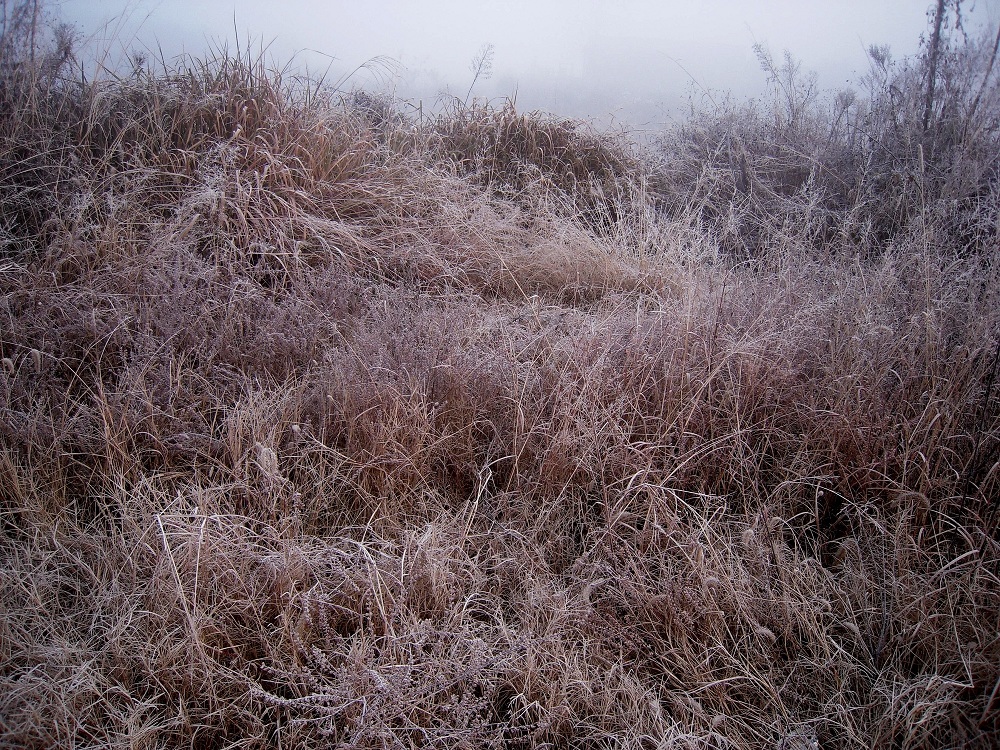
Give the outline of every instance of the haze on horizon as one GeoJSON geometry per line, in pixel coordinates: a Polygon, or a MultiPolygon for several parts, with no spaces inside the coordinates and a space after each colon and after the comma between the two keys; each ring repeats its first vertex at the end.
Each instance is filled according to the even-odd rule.
{"type": "MultiPolygon", "coordinates": [[[[464,99],[473,80],[473,59],[492,44],[492,75],[479,78],[471,94],[490,98],[515,96],[520,109],[654,128],[682,109],[689,96],[727,92],[739,97],[761,94],[767,82],[752,49],[759,42],[778,59],[785,49],[801,62],[803,70],[816,72],[820,89],[834,91],[855,84],[868,68],[866,50],[872,45],[888,45],[896,59],[917,53],[930,0],[844,0],[836,3],[813,0],[772,0],[768,2],[615,0],[610,2],[560,0],[499,2],[439,0],[415,3],[398,0],[373,0],[367,3],[288,0],[280,5],[260,0],[204,3],[199,0],[64,0],[57,8],[62,19],[75,25],[92,49],[108,50],[113,59],[135,49],[170,60],[181,54],[204,56],[222,45],[264,45],[272,62],[283,65],[289,61],[334,80],[348,78],[347,86],[385,91],[430,105],[444,94],[464,99]]],[[[1000,0],[965,0],[963,10],[969,34],[995,27],[1000,20],[1000,0]]]]}

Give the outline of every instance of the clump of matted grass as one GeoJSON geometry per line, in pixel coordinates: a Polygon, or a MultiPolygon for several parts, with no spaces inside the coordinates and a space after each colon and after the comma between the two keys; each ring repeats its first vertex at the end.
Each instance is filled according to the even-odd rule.
{"type": "MultiPolygon", "coordinates": [[[[51,100],[17,99],[0,124],[8,153],[37,152],[32,170],[2,169],[5,196],[47,195],[44,213],[10,209],[2,273],[2,347],[0,732],[8,745],[399,747],[790,746],[816,739],[822,747],[993,745],[1000,730],[1000,606],[996,455],[1000,423],[992,383],[1000,291],[994,265],[922,227],[878,257],[817,259],[808,237],[787,236],[749,266],[707,260],[715,243],[692,222],[664,222],[649,203],[622,201],[612,228],[575,211],[570,186],[527,181],[516,201],[461,159],[449,170],[441,141],[471,124],[414,134],[404,120],[376,124],[355,106],[291,89],[253,60],[225,57],[169,74],[57,90],[51,100]]],[[[479,112],[490,124],[586,147],[567,125],[509,121],[479,112]]],[[[637,197],[643,186],[613,173],[637,197]]]]}

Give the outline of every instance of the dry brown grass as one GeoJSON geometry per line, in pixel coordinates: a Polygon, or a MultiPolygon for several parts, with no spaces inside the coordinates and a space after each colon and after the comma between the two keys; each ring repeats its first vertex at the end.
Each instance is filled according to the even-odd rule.
{"type": "Polygon", "coordinates": [[[543,176],[609,158],[565,124],[532,121],[508,110],[464,113],[415,133],[405,121],[375,122],[356,107],[287,85],[252,59],[228,57],[164,75],[53,90],[51,104],[16,96],[2,120],[3,253],[0,400],[0,745],[24,747],[799,747],[991,747],[1000,738],[1000,549],[997,513],[1000,412],[989,393],[1000,315],[1000,279],[991,255],[962,253],[924,224],[879,257],[816,258],[810,233],[790,233],[749,266],[708,258],[718,246],[691,221],[659,217],[639,172],[616,161],[600,177],[619,186],[614,218],[593,223],[594,196],[543,176]],[[512,158],[489,174],[468,163],[484,139],[512,158]],[[556,170],[564,148],[581,150],[556,170]]]}

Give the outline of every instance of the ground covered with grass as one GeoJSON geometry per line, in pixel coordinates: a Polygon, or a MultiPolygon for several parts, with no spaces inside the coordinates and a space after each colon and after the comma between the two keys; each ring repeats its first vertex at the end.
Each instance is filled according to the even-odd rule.
{"type": "MultiPolygon", "coordinates": [[[[9,74],[0,92],[0,354],[0,744],[11,747],[716,748],[994,747],[1000,739],[1000,528],[998,512],[1000,270],[997,265],[996,73],[942,94],[932,127],[920,129],[920,80],[912,68],[874,67],[867,100],[730,106],[702,113],[644,150],[585,126],[499,106],[458,107],[415,122],[375,96],[342,96],[270,73],[253,57],[230,55],[173,69],[82,83],[44,69],[9,74]],[[892,87],[912,94],[912,107],[877,95],[892,87]],[[965,102],[959,133],[945,104],[965,102]]],[[[981,75],[990,48],[969,44],[953,57],[981,75]]]]}

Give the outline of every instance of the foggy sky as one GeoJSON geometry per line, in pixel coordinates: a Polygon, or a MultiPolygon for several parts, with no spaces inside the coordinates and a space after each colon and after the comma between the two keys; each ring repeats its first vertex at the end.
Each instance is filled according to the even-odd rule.
{"type": "MultiPolygon", "coordinates": [[[[761,42],[778,58],[786,49],[817,75],[822,89],[843,89],[867,70],[866,48],[873,44],[888,44],[896,58],[916,53],[930,0],[769,0],[765,2],[669,0],[515,0],[507,3],[464,0],[325,2],[318,0],[255,0],[206,2],[202,0],[62,0],[60,17],[76,25],[92,46],[120,59],[125,48],[138,48],[169,59],[183,52],[201,57],[222,44],[264,44],[275,64],[293,63],[338,81],[369,61],[377,60],[350,77],[346,85],[381,90],[430,103],[444,92],[464,99],[474,76],[470,64],[487,43],[493,45],[492,76],[475,84],[474,97],[516,96],[519,109],[542,109],[564,115],[654,127],[682,107],[688,97],[731,90],[737,96],[758,95],[767,81],[754,56],[753,45],[761,42]]],[[[1000,0],[977,0],[966,9],[969,30],[1000,21],[1000,0]]]]}

